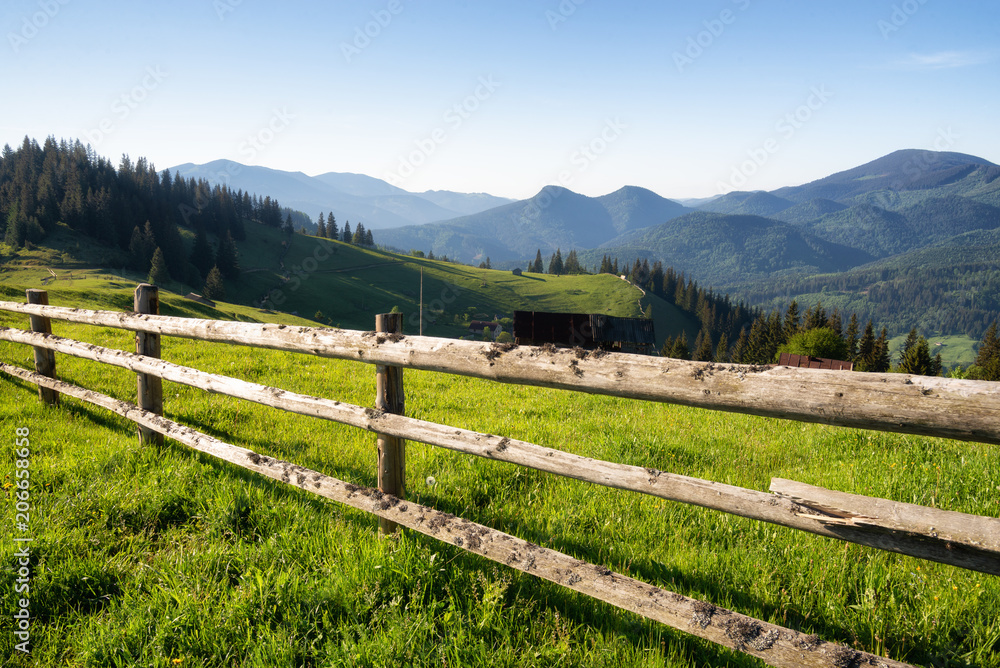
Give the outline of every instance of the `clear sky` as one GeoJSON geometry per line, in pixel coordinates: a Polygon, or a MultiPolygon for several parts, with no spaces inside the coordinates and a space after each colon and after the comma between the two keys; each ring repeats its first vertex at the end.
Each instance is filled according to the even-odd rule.
{"type": "Polygon", "coordinates": [[[524,198],[553,183],[593,196],[636,184],[673,198],[709,196],[730,189],[767,189],[803,183],[904,148],[947,149],[1000,162],[1000,4],[995,0],[717,0],[697,2],[615,0],[372,0],[315,2],[246,0],[5,0],[0,9],[0,74],[5,92],[0,109],[0,142],[15,145],[25,137],[79,138],[116,162],[122,154],[147,157],[159,168],[224,159],[314,175],[329,171],[362,173],[391,181],[408,190],[446,189],[524,198]]]}

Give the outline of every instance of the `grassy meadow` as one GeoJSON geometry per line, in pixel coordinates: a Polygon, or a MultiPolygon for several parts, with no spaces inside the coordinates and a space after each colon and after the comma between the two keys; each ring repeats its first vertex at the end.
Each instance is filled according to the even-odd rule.
{"type": "MultiPolygon", "coordinates": [[[[39,404],[35,387],[5,377],[0,380],[1,477],[4,481],[3,527],[14,526],[14,430],[31,430],[31,657],[15,652],[11,623],[17,565],[12,539],[0,540],[0,583],[6,608],[0,628],[0,655],[8,666],[84,666],[758,666],[762,663],[407,530],[397,539],[380,538],[375,518],[168,442],[163,448],[139,446],[132,423],[66,397],[55,410],[39,404]]],[[[407,497],[674,591],[878,654],[923,665],[1000,667],[1000,579],[838,541],[408,442],[407,497]]],[[[589,456],[765,490],[773,477],[993,517],[1000,515],[1000,447],[838,428],[513,385],[406,370],[407,415],[516,438],[589,456]]],[[[361,485],[376,484],[374,437],[358,430],[164,383],[166,416],[227,441],[361,485]]],[[[163,359],[260,383],[364,405],[374,401],[373,366],[164,337],[163,359]]],[[[135,374],[60,355],[56,367],[61,379],[134,402],[135,374]]],[[[52,304],[125,310],[131,305],[131,290],[107,286],[79,290],[51,289],[52,304]]],[[[214,310],[162,292],[163,314],[307,322],[225,303],[214,310]]],[[[53,321],[53,333],[106,346],[133,350],[132,333],[53,321]]],[[[0,360],[31,368],[31,350],[0,341],[0,360]]],[[[27,317],[0,311],[0,326],[26,327],[27,317]]],[[[21,300],[17,288],[0,286],[3,299],[21,300]]]]}
{"type": "MultiPolygon", "coordinates": [[[[468,337],[471,320],[512,317],[514,310],[541,310],[553,312],[601,313],[634,318],[652,312],[659,348],[666,338],[685,332],[693,343],[701,325],[669,303],[610,275],[553,275],[527,273],[516,277],[509,271],[483,269],[372,249],[300,234],[288,236],[273,228],[249,223],[245,240],[238,243],[242,273],[238,279],[226,281],[226,302],[245,305],[246,310],[225,306],[226,313],[239,312],[241,318],[273,320],[292,313],[319,324],[362,330],[372,329],[375,315],[398,308],[407,314],[403,331],[416,334],[420,328],[419,314],[421,269],[423,273],[424,334],[451,338],[468,337]],[[275,313],[260,315],[260,305],[275,313]]],[[[146,277],[124,267],[125,254],[83,237],[60,225],[45,246],[15,251],[0,242],[0,290],[7,286],[23,297],[23,287],[50,287],[50,292],[86,298],[110,292],[131,305],[131,295],[123,293],[146,277]]],[[[162,287],[182,295],[190,291],[191,287],[169,281],[162,287]]],[[[194,234],[184,229],[189,244],[194,234]]]]}

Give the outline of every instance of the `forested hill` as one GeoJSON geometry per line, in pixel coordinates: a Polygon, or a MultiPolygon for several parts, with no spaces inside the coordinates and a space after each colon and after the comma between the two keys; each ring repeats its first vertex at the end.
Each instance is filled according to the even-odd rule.
{"type": "Polygon", "coordinates": [[[61,224],[111,247],[136,271],[148,271],[157,248],[172,279],[200,288],[217,258],[203,242],[210,235],[217,237],[221,248],[245,237],[244,220],[275,228],[294,225],[295,216],[268,195],[262,198],[242,191],[233,192],[225,186],[210,186],[207,181],[174,177],[168,171],[161,174],[142,157],[134,161],[124,155],[117,167],[79,142],[58,141],[49,136],[42,145],[26,138],[17,151],[6,145],[0,155],[0,238],[13,249],[41,242],[61,224]],[[182,235],[184,227],[195,234],[203,257],[189,254],[182,235]]]}

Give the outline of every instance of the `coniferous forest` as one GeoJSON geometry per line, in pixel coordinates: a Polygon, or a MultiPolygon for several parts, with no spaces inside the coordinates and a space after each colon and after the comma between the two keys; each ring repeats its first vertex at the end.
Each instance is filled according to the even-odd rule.
{"type": "MultiPolygon", "coordinates": [[[[26,137],[17,151],[6,145],[0,155],[0,239],[13,250],[41,242],[62,224],[115,250],[115,259],[156,281],[174,280],[201,290],[214,268],[224,278],[237,279],[240,271],[236,242],[246,238],[246,223],[261,224],[290,233],[310,220],[305,214],[281,207],[276,199],[208,183],[205,179],[185,179],[166,171],[159,173],[144,157],[133,161],[125,154],[117,166],[77,140],[72,142],[48,137],[42,145],[26,137]],[[194,234],[194,242],[186,244],[182,229],[194,234]],[[208,238],[217,239],[214,250],[208,238]]],[[[371,234],[359,223],[350,237],[345,224],[344,242],[373,246],[371,234]]],[[[217,279],[210,282],[218,293],[217,279]]]]}

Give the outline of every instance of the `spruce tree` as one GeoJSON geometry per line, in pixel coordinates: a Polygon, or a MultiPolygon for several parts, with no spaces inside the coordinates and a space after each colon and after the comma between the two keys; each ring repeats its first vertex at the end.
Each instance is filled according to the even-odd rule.
{"type": "Polygon", "coordinates": [[[342,234],[341,240],[347,243],[351,243],[352,239],[352,234],[350,225],[349,221],[345,221],[342,234]]]}
{"type": "Polygon", "coordinates": [[[875,346],[876,340],[874,334],[873,322],[869,319],[865,327],[863,334],[859,343],[856,357],[858,370],[869,372],[874,370],[873,367],[875,363],[875,346]]]}
{"type": "Polygon", "coordinates": [[[334,240],[339,240],[339,231],[334,214],[330,211],[327,218],[327,238],[334,240]]]}
{"type": "Polygon", "coordinates": [[[154,252],[149,273],[147,277],[147,282],[154,285],[163,285],[169,280],[170,276],[162,251],[158,246],[154,252]]]}
{"type": "Polygon", "coordinates": [[[730,361],[730,354],[727,335],[723,332],[720,337],[715,353],[714,361],[724,363],[730,361]]]}
{"type": "Polygon", "coordinates": [[[982,380],[1000,381],[1000,340],[997,335],[998,322],[994,321],[986,331],[978,349],[975,365],[977,369],[977,377],[982,380]]]}
{"type": "Polygon", "coordinates": [[[239,277],[240,271],[238,260],[238,254],[235,242],[228,230],[222,237],[216,253],[216,259],[215,263],[224,277],[228,279],[233,280],[239,277]]]}
{"type": "Polygon", "coordinates": [[[327,231],[324,214],[323,212],[320,212],[318,219],[317,226],[317,236],[324,238],[327,236],[327,231]]]}
{"type": "Polygon", "coordinates": [[[911,345],[906,349],[901,358],[897,371],[917,375],[937,375],[932,373],[933,363],[929,353],[929,347],[926,339],[921,336],[911,345]]]}
{"type": "Polygon", "coordinates": [[[688,360],[690,359],[690,354],[686,332],[682,331],[681,335],[675,340],[674,344],[669,356],[673,358],[688,360]]]}
{"type": "Polygon", "coordinates": [[[847,348],[847,361],[854,362],[858,356],[858,343],[859,325],[856,313],[852,313],[847,330],[845,341],[847,348]]]}
{"type": "Polygon", "coordinates": [[[536,252],[536,257],[531,267],[530,271],[534,273],[538,273],[540,274],[544,272],[542,256],[539,248],[536,252]]]}
{"type": "Polygon", "coordinates": [[[189,260],[198,270],[202,278],[206,278],[214,263],[214,255],[203,227],[199,225],[196,234],[195,241],[193,245],[189,260]]]}
{"type": "Polygon", "coordinates": [[[792,300],[786,311],[783,328],[783,342],[786,342],[799,331],[800,323],[799,308],[796,300],[792,300]]]}
{"type": "Polygon", "coordinates": [[[563,262],[561,254],[561,251],[558,247],[557,250],[551,257],[548,270],[548,273],[554,275],[559,275],[563,273],[563,262]]]}
{"type": "Polygon", "coordinates": [[[369,228],[366,232],[365,246],[370,247],[374,247],[375,243],[373,237],[372,231],[369,228]]]}
{"type": "Polygon", "coordinates": [[[747,347],[748,337],[747,330],[745,327],[741,329],[736,343],[733,347],[730,358],[733,363],[741,364],[744,363],[745,353],[747,347]]]}
{"type": "Polygon", "coordinates": [[[909,352],[918,342],[918,337],[916,328],[914,327],[909,332],[900,352],[900,363],[902,366],[903,360],[909,352]]]}
{"type": "Polygon", "coordinates": [[[351,239],[351,243],[355,245],[360,246],[364,245],[365,235],[365,229],[363,223],[359,222],[356,227],[351,239]]]}
{"type": "Polygon", "coordinates": [[[220,300],[225,298],[225,288],[222,273],[218,266],[213,266],[209,272],[204,285],[202,293],[204,297],[213,300],[220,300]]]}
{"type": "Polygon", "coordinates": [[[713,360],[713,344],[710,331],[702,329],[699,333],[696,339],[695,346],[695,351],[692,359],[695,361],[710,362],[713,360]]]}
{"type": "Polygon", "coordinates": [[[569,252],[564,264],[563,273],[568,274],[576,274],[583,273],[577,255],[575,248],[569,252]]]}
{"type": "Polygon", "coordinates": [[[888,343],[888,335],[887,328],[883,327],[881,331],[880,336],[876,339],[874,349],[874,359],[873,368],[869,371],[876,372],[888,372],[891,367],[891,361],[888,343]]]}

